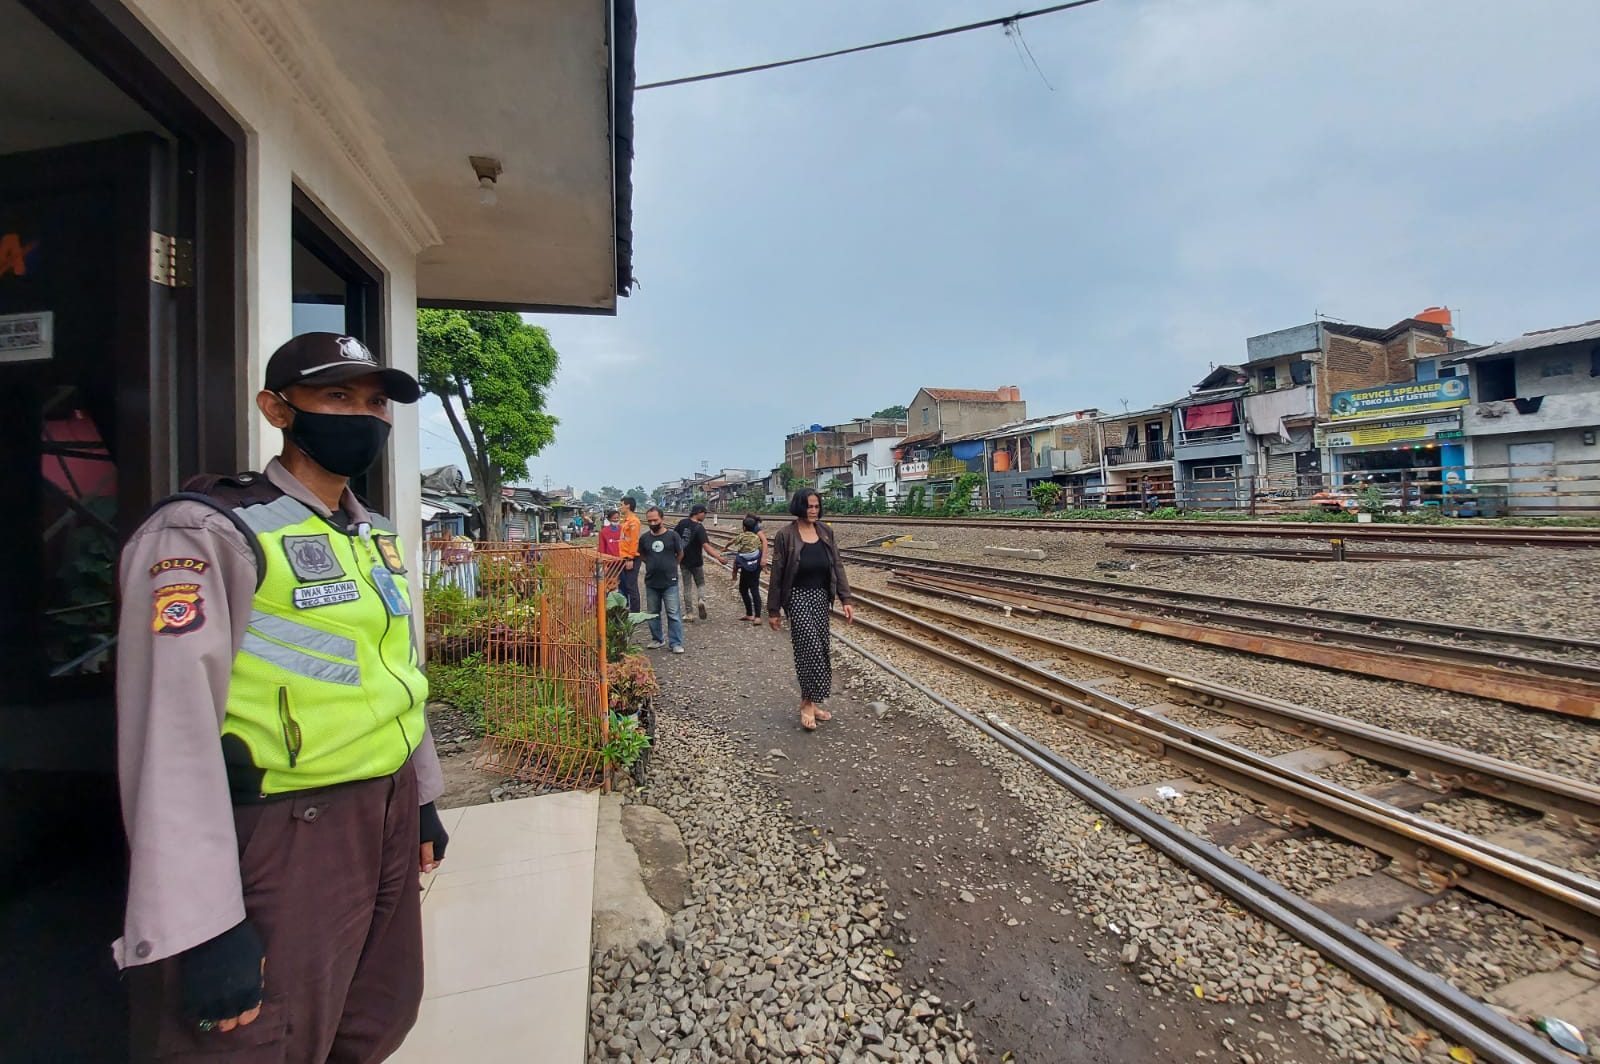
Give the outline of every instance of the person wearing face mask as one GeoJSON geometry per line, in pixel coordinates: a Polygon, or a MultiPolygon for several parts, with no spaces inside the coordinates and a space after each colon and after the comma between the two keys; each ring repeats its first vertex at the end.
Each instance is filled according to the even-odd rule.
{"type": "Polygon", "coordinates": [[[390,402],[415,403],[421,390],[409,374],[381,366],[357,339],[311,332],[283,344],[269,361],[257,408],[283,435],[282,452],[263,472],[194,477],[138,528],[122,554],[117,690],[120,788],[131,861],[123,936],[112,949],[128,975],[134,1058],[143,1059],[379,1061],[396,1050],[415,1020],[423,991],[419,874],[437,868],[449,840],[434,805],[444,783],[424,712],[429,686],[419,666],[405,548],[387,519],[369,511],[348,485],[380,458],[390,434],[390,402]]]}
{"type": "Polygon", "coordinates": [[[652,640],[647,646],[652,650],[668,645],[672,653],[684,654],[679,578],[679,569],[684,553],[684,546],[678,534],[665,526],[663,515],[659,508],[651,507],[646,511],[647,529],[638,539],[638,549],[645,568],[646,610],[652,614],[649,624],[652,640]],[[664,641],[663,636],[663,617],[666,621],[664,641]]]}
{"type": "Polygon", "coordinates": [[[610,509],[605,515],[605,522],[601,527],[599,533],[599,553],[608,556],[621,557],[620,544],[621,535],[620,514],[616,509],[610,509]]]}

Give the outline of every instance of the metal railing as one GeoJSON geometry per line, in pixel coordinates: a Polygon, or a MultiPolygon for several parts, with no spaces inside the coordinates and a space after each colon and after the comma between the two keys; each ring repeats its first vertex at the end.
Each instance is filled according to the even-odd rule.
{"type": "MultiPolygon", "coordinates": [[[[1381,470],[1268,474],[1200,478],[1132,473],[1124,484],[1064,484],[1056,509],[1151,509],[1170,506],[1187,511],[1220,511],[1263,516],[1301,512],[1402,515],[1430,513],[1454,517],[1545,516],[1600,516],[1600,458],[1533,463],[1502,463],[1381,470]]],[[[980,506],[994,510],[1032,507],[1031,494],[1015,492],[1013,480],[988,484],[980,506]]],[[[1028,478],[1026,487],[1045,478],[1028,478]]]]}
{"type": "Polygon", "coordinates": [[[1128,465],[1163,462],[1171,460],[1173,456],[1170,440],[1148,442],[1132,446],[1124,445],[1109,445],[1104,448],[1105,461],[1108,466],[1128,465]]]}
{"type": "Polygon", "coordinates": [[[478,755],[480,766],[543,786],[565,788],[600,785],[607,781],[603,750],[609,732],[605,600],[621,562],[586,547],[451,539],[430,541],[423,556],[427,587],[423,605],[429,666],[452,669],[455,680],[479,691],[486,735],[478,755]]]}
{"type": "Polygon", "coordinates": [[[1582,515],[1600,513],[1600,459],[1531,464],[1487,463],[1470,466],[1436,466],[1405,469],[1257,475],[1232,478],[1180,479],[1176,485],[1174,506],[1188,510],[1222,510],[1264,515],[1310,511],[1398,514],[1435,512],[1442,515],[1472,517],[1582,515]]]}

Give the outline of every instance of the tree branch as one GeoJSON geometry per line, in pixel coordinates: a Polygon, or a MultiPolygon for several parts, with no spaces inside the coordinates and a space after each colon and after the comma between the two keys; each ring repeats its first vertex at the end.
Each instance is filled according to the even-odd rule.
{"type": "Polygon", "coordinates": [[[481,462],[470,441],[449,396],[440,396],[441,403],[457,439],[475,482],[481,482],[482,478],[481,462]]]}

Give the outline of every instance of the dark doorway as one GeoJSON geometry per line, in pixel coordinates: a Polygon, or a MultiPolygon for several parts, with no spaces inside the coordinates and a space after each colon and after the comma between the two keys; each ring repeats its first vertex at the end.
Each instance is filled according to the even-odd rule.
{"type": "MultiPolygon", "coordinates": [[[[293,295],[292,324],[294,335],[310,332],[335,332],[358,339],[382,362],[387,363],[382,326],[382,275],[377,266],[298,188],[293,193],[292,291],[293,295]]],[[[387,482],[388,452],[370,470],[351,480],[351,489],[373,509],[388,513],[387,482]]]]}
{"type": "MultiPolygon", "coordinates": [[[[7,682],[0,686],[6,768],[0,879],[36,885],[5,906],[4,941],[71,958],[78,968],[41,981],[33,965],[5,965],[0,1000],[30,1003],[21,1023],[21,1044],[44,1050],[88,1032],[75,1023],[63,1031],[49,1017],[82,1012],[71,999],[86,992],[100,1002],[117,1002],[118,992],[107,946],[120,928],[123,841],[114,786],[114,674],[117,615],[116,564],[121,544],[150,506],[161,444],[150,430],[154,340],[171,308],[150,280],[150,231],[164,224],[154,217],[169,159],[167,143],[146,133],[114,140],[0,157],[0,234],[28,251],[0,281],[0,320],[10,319],[12,344],[0,357],[0,492],[8,501],[4,567],[0,569],[0,646],[4,646],[7,682]],[[40,992],[56,1000],[41,1009],[40,992]]],[[[85,1016],[97,1040],[118,1035],[121,1018],[85,1016]]]]}
{"type": "Polygon", "coordinates": [[[108,946],[121,930],[126,850],[115,783],[116,565],[121,546],[156,501],[205,464],[237,461],[234,174],[241,137],[214,125],[169,76],[178,67],[120,7],[88,0],[0,1],[0,225],[0,494],[8,502],[0,574],[0,644],[6,680],[0,687],[0,1060],[126,1060],[126,1007],[108,946]]]}

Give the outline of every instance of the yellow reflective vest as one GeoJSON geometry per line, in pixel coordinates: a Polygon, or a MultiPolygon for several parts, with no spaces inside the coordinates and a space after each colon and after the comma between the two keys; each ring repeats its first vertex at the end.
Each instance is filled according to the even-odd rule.
{"type": "MultiPolygon", "coordinates": [[[[288,494],[266,501],[254,490],[225,509],[255,540],[260,577],[244,639],[233,663],[221,736],[231,789],[238,797],[266,797],[388,775],[400,770],[423,739],[428,688],[412,637],[411,599],[399,537],[375,514],[375,527],[356,535],[347,534],[288,494]]],[[[227,492],[215,492],[206,500],[223,509],[227,492]]]]}

